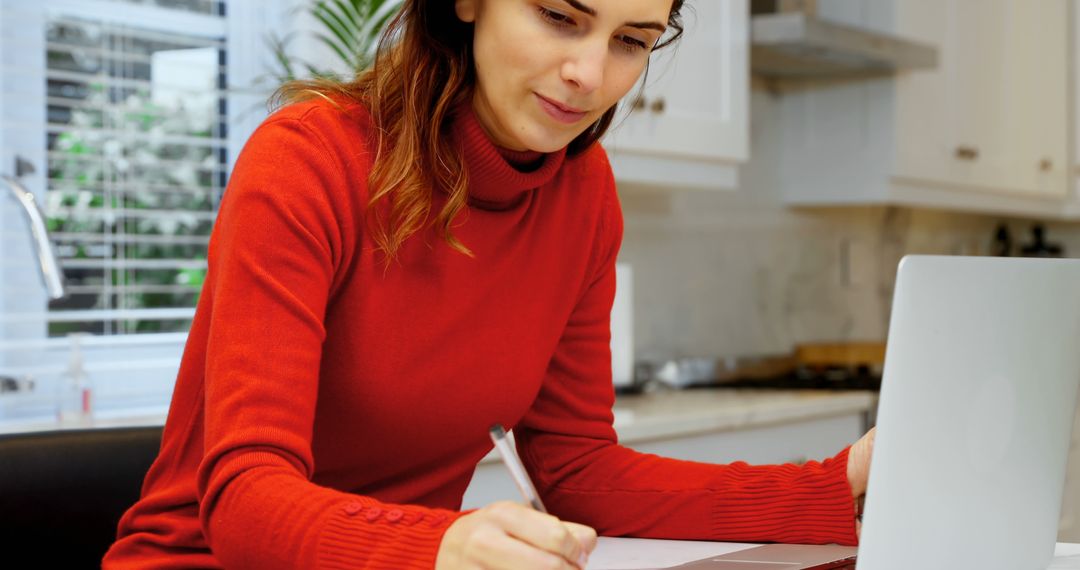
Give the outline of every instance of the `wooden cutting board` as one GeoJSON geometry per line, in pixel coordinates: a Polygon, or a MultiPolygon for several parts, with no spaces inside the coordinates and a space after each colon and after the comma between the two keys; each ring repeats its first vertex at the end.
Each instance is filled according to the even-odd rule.
{"type": "Polygon", "coordinates": [[[842,342],[840,343],[807,343],[797,345],[795,349],[795,359],[798,364],[804,366],[852,366],[867,365],[880,367],[884,364],[885,356],[885,342],[842,342]]]}

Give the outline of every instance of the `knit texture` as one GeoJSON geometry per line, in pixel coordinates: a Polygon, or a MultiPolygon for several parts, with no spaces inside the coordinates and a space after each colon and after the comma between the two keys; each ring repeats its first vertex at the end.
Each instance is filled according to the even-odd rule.
{"type": "MultiPolygon", "coordinates": [[[[602,534],[738,541],[855,542],[853,504],[845,474],[847,451],[821,463],[782,466],[712,465],[655,457],[619,446],[613,428],[609,315],[615,291],[614,265],[623,230],[611,169],[599,144],[579,155],[503,153],[488,139],[468,106],[457,109],[449,129],[453,140],[465,153],[471,204],[455,222],[454,234],[475,253],[471,258],[452,249],[431,229],[407,239],[396,263],[386,268],[366,226],[374,130],[365,109],[355,104],[340,110],[325,102],[309,102],[280,109],[254,133],[236,162],[210,242],[208,274],[185,349],[158,458],[146,476],[140,500],[119,521],[118,539],[104,559],[104,568],[432,568],[445,529],[459,517],[462,497],[478,461],[492,448],[486,429],[495,422],[514,429],[523,460],[553,515],[595,526],[602,534]]],[[[433,190],[432,216],[445,204],[446,194],[433,190]]]]}

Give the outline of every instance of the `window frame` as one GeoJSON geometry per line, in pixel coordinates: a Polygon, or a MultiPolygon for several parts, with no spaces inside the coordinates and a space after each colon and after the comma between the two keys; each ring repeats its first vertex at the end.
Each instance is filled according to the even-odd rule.
{"type": "MultiPolygon", "coordinates": [[[[255,85],[273,66],[266,39],[270,34],[283,35],[291,24],[287,13],[296,0],[228,0],[224,17],[116,0],[41,0],[34,2],[0,2],[0,158],[0,173],[14,175],[15,156],[28,160],[36,170],[19,181],[43,204],[47,178],[46,24],[50,16],[85,18],[161,32],[224,40],[226,88],[226,172],[230,172],[245,141],[266,116],[267,87],[255,85]]],[[[47,413],[54,405],[54,396],[65,372],[72,366],[72,346],[79,344],[83,369],[94,384],[97,416],[102,419],[141,416],[164,419],[187,333],[114,334],[77,337],[48,337],[48,321],[57,319],[56,311],[50,313],[21,206],[0,186],[0,310],[0,375],[22,381],[17,403],[13,394],[0,393],[0,431],[15,429],[29,421],[48,423],[47,413]]],[[[194,309],[172,309],[178,315],[194,315],[194,309]]],[[[78,315],[59,315],[70,319],[78,315]]]]}

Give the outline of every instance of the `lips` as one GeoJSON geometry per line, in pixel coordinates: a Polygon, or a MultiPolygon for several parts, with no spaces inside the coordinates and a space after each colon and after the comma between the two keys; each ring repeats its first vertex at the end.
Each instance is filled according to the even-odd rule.
{"type": "Polygon", "coordinates": [[[541,96],[541,98],[555,106],[561,110],[568,113],[573,113],[584,114],[586,111],[578,109],[560,103],[554,100],[541,96]]]}
{"type": "Polygon", "coordinates": [[[586,114],[586,112],[572,107],[567,106],[538,94],[536,94],[541,106],[549,116],[560,122],[569,124],[580,121],[586,114]]]}

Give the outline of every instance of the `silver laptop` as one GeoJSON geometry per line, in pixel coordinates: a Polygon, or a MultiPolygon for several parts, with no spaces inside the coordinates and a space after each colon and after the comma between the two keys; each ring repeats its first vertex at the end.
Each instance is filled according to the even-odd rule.
{"type": "MultiPolygon", "coordinates": [[[[1068,450],[1080,376],[1080,260],[923,256],[908,256],[901,260],[894,297],[878,416],[878,427],[857,562],[858,570],[963,569],[998,570],[1043,570],[1050,564],[1056,541],[1068,450]]],[[[797,570],[851,567],[856,553],[852,547],[768,545],[676,566],[688,570],[797,570]]]]}

